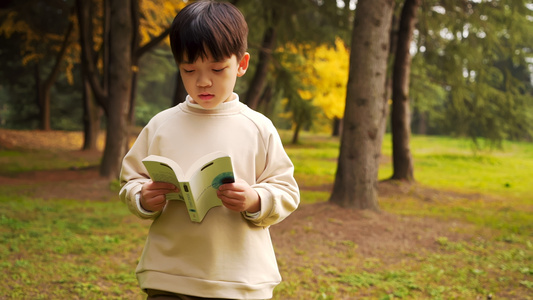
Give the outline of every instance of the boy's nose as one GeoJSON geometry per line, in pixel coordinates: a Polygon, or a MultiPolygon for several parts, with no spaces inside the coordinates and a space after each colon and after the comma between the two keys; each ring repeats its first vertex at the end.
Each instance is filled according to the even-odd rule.
{"type": "Polygon", "coordinates": [[[200,87],[207,87],[211,86],[211,80],[206,76],[204,76],[200,75],[197,80],[197,86],[200,87]]]}

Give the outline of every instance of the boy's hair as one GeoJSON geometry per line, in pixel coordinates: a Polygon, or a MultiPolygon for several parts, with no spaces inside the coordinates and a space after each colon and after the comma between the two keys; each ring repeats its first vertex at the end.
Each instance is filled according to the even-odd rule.
{"type": "Polygon", "coordinates": [[[206,58],[209,52],[215,60],[219,61],[229,57],[235,54],[238,60],[242,58],[247,49],[247,43],[248,27],[244,17],[240,11],[233,5],[229,3],[219,3],[211,1],[200,1],[191,4],[182,9],[175,18],[171,26],[171,30],[169,35],[171,47],[175,59],[178,64],[185,62],[193,62],[200,58],[206,58]]]}

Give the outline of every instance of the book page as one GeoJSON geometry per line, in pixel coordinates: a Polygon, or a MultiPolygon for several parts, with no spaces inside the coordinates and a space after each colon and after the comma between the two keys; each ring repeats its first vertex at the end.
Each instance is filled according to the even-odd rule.
{"type": "Polygon", "coordinates": [[[216,191],[222,184],[234,182],[235,180],[232,167],[231,158],[227,156],[217,158],[210,162],[205,164],[190,178],[189,183],[195,199],[197,210],[200,220],[204,217],[208,210],[213,207],[222,205],[221,201],[217,196],[216,191]]]}
{"type": "MultiPolygon", "coordinates": [[[[165,157],[155,155],[151,155],[144,159],[143,158],[143,163],[147,169],[151,178],[155,182],[165,182],[174,184],[178,189],[180,186],[178,177],[183,177],[183,173],[180,167],[172,160],[165,157]]],[[[183,200],[183,196],[179,193],[170,193],[166,195],[166,200],[183,200]]]]}

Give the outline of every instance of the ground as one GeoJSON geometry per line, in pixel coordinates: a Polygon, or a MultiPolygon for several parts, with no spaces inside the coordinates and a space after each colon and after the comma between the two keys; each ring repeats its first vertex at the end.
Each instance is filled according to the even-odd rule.
{"type": "MultiPolygon", "coordinates": [[[[324,202],[322,203],[301,205],[292,215],[282,222],[271,228],[272,236],[277,252],[282,253],[282,258],[296,267],[306,260],[297,249],[313,249],[313,253],[327,253],[333,244],[344,244],[348,241],[354,244],[356,253],[362,257],[373,257],[385,263],[393,264],[405,258],[405,253],[423,249],[433,251],[440,246],[434,240],[440,236],[447,236],[450,241],[469,238],[463,235],[454,236],[454,231],[449,229],[458,224],[429,218],[409,217],[401,216],[383,211],[379,212],[347,210],[331,204],[324,202]]],[[[39,189],[39,194],[44,198],[76,198],[86,200],[119,201],[115,191],[110,191],[109,182],[99,177],[97,167],[93,167],[61,170],[34,171],[8,177],[0,175],[0,185],[27,185],[30,193],[34,189],[39,189]]],[[[72,133],[70,137],[54,132],[32,132],[0,130],[0,149],[15,149],[19,148],[30,149],[54,149],[69,157],[95,160],[102,154],[98,151],[88,152],[75,150],[80,144],[72,141],[79,140],[79,133],[72,133]],[[62,141],[58,146],[58,139],[62,141]]],[[[382,182],[377,189],[380,197],[396,196],[401,197],[408,194],[424,201],[431,201],[437,197],[468,197],[468,195],[458,195],[449,192],[432,190],[421,186],[382,182]]],[[[328,257],[329,265],[342,265],[346,260],[340,256],[335,262],[335,257],[328,257]]],[[[331,190],[331,186],[323,186],[324,189],[331,190]]]]}

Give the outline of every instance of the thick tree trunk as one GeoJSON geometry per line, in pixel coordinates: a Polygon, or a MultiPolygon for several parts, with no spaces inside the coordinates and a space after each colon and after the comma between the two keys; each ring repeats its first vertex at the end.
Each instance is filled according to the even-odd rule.
{"type": "Polygon", "coordinates": [[[106,142],[100,169],[100,176],[114,179],[118,177],[122,160],[128,147],[129,129],[130,103],[134,103],[132,96],[132,84],[134,80],[132,67],[134,62],[144,53],[163,39],[169,34],[169,29],[142,47],[137,47],[134,29],[138,20],[138,8],[136,0],[104,0],[104,13],[103,48],[102,55],[103,65],[102,76],[99,76],[95,55],[93,49],[91,22],[92,18],[90,1],[76,0],[76,4],[80,31],[80,42],[82,50],[82,64],[93,93],[96,99],[103,109],[107,119],[106,142]]]}
{"type": "Polygon", "coordinates": [[[109,89],[107,123],[106,144],[100,168],[100,175],[112,179],[118,178],[122,159],[125,154],[129,135],[128,124],[128,118],[131,88],[132,72],[131,64],[132,60],[131,46],[132,42],[132,30],[131,1],[137,0],[110,0],[110,26],[109,89]]]}
{"type": "Polygon", "coordinates": [[[273,24],[272,26],[268,27],[264,34],[263,40],[259,54],[258,63],[253,77],[246,94],[244,101],[250,108],[255,109],[259,106],[259,101],[260,99],[267,80],[268,68],[275,45],[276,35],[276,30],[273,24]]]}
{"type": "Polygon", "coordinates": [[[383,99],[386,95],[385,86],[389,45],[389,33],[395,0],[360,0],[357,5],[356,13],[352,35],[352,45],[344,122],[338,165],[333,191],[329,201],[346,208],[379,210],[377,199],[377,177],[380,153],[377,148],[380,126],[380,115],[382,111],[383,99]]]}
{"type": "Polygon", "coordinates": [[[400,22],[396,53],[393,72],[393,90],[391,118],[392,133],[393,155],[393,174],[391,178],[397,180],[414,181],[414,171],[412,155],[410,149],[410,137],[411,133],[410,124],[409,89],[411,62],[411,56],[409,51],[417,18],[417,12],[420,4],[420,0],[406,0],[403,7],[400,22]]]}

